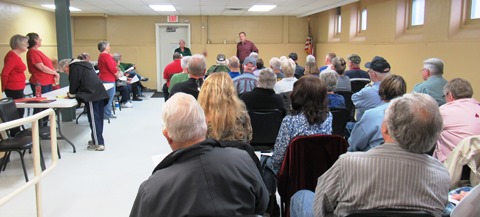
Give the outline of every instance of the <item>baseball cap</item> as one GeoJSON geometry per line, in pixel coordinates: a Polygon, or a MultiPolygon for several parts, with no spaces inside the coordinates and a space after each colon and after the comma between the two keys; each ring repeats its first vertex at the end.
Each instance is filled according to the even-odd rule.
{"type": "Polygon", "coordinates": [[[247,65],[248,63],[252,63],[255,67],[256,65],[256,59],[252,57],[249,57],[245,58],[245,59],[243,63],[243,65],[247,65]]]}
{"type": "Polygon", "coordinates": [[[217,63],[225,63],[226,58],[224,54],[218,54],[217,57],[217,63]]]}
{"type": "Polygon", "coordinates": [[[294,52],[293,52],[289,54],[288,57],[295,61],[298,60],[298,55],[294,52]]]}
{"type": "Polygon", "coordinates": [[[384,58],[379,56],[375,56],[372,60],[371,62],[367,62],[365,65],[365,67],[366,67],[380,73],[389,73],[391,68],[390,65],[384,58]]]}
{"type": "Polygon", "coordinates": [[[348,56],[348,60],[349,60],[353,63],[358,65],[359,64],[361,63],[361,59],[360,56],[359,56],[356,54],[350,54],[352,55],[348,56]]]}

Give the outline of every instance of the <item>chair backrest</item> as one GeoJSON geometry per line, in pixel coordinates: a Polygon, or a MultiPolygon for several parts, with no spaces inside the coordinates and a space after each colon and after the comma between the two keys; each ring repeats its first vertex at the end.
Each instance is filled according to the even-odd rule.
{"type": "Polygon", "coordinates": [[[431,213],[426,211],[414,210],[409,210],[389,209],[374,209],[370,210],[357,210],[351,211],[344,217],[433,217],[435,216],[431,213]]]}
{"type": "Polygon", "coordinates": [[[16,107],[16,105],[13,99],[8,97],[9,98],[4,98],[0,100],[0,118],[3,122],[7,122],[19,119],[21,117],[20,116],[16,107]]]}
{"type": "Polygon", "coordinates": [[[261,150],[267,150],[272,149],[279,131],[282,121],[284,117],[284,113],[278,109],[260,109],[258,110],[253,110],[249,111],[253,134],[252,139],[250,143],[256,151],[261,150]]]}
{"type": "Polygon", "coordinates": [[[338,91],[334,93],[344,96],[346,108],[348,112],[349,121],[353,121],[354,119],[355,107],[353,103],[352,98],[353,92],[349,91],[338,91]]]}
{"type": "Polygon", "coordinates": [[[344,108],[331,108],[330,111],[331,112],[333,116],[332,125],[332,134],[334,135],[338,135],[344,137],[345,135],[345,131],[346,125],[350,118],[349,114],[350,115],[348,110],[344,108]]]}
{"type": "Polygon", "coordinates": [[[290,99],[290,95],[292,91],[286,91],[288,92],[284,92],[279,94],[282,98],[284,101],[285,107],[287,110],[287,112],[290,112],[292,109],[291,101],[290,99]]]}
{"type": "Polygon", "coordinates": [[[368,79],[363,80],[357,79],[356,80],[352,80],[350,81],[351,85],[351,90],[354,94],[355,93],[359,91],[363,88],[369,83],[370,83],[370,80],[368,79]]]}
{"type": "Polygon", "coordinates": [[[277,181],[278,187],[278,191],[287,211],[289,205],[291,196],[299,190],[306,189],[314,191],[317,184],[317,179],[333,165],[340,155],[346,152],[348,146],[346,140],[342,137],[335,135],[311,135],[309,136],[302,136],[296,137],[291,141],[287,150],[281,167],[278,173],[277,181]]]}

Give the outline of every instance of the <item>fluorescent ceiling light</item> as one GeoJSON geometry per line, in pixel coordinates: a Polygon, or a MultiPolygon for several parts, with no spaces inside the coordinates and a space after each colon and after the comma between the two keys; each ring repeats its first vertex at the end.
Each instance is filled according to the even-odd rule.
{"type": "Polygon", "coordinates": [[[176,11],[176,10],[173,5],[149,5],[149,7],[156,11],[176,11]]]}
{"type": "MultiPolygon", "coordinates": [[[[56,7],[55,5],[51,4],[48,4],[44,5],[41,6],[51,9],[55,9],[56,7]]],[[[80,11],[82,10],[71,6],[69,8],[70,11],[76,11],[74,12],[78,11],[80,11]]]]}
{"type": "Polygon", "coordinates": [[[277,6],[275,5],[253,5],[252,7],[248,9],[248,11],[259,12],[264,12],[269,11],[275,8],[277,6]]]}

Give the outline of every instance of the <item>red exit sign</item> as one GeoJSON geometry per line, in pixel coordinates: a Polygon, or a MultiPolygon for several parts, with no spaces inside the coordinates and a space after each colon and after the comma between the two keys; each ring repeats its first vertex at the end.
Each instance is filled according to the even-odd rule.
{"type": "Polygon", "coordinates": [[[178,21],[178,16],[168,16],[167,18],[167,22],[172,23],[177,23],[178,21]]]}

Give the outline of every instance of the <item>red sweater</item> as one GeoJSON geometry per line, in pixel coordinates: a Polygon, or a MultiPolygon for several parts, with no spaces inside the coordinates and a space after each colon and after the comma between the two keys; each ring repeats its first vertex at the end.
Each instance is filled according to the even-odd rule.
{"type": "Polygon", "coordinates": [[[49,85],[54,83],[54,76],[53,74],[49,74],[42,71],[35,66],[35,64],[42,63],[47,67],[53,70],[54,70],[54,68],[51,59],[47,57],[44,53],[36,49],[29,49],[27,52],[27,61],[28,69],[31,75],[30,79],[29,80],[31,84],[36,84],[38,81],[43,86],[49,85]]]}
{"type": "Polygon", "coordinates": [[[117,78],[117,69],[115,61],[111,55],[107,53],[100,53],[98,59],[99,77],[101,81],[106,82],[115,82],[117,78]]]}
{"type": "Polygon", "coordinates": [[[11,90],[23,90],[25,87],[26,76],[25,75],[26,66],[18,55],[14,51],[9,51],[6,55],[4,59],[4,66],[1,73],[2,92],[6,89],[11,90]]]}
{"type": "Polygon", "coordinates": [[[181,59],[177,59],[167,65],[164,70],[163,74],[163,78],[167,81],[167,87],[171,86],[170,85],[170,80],[173,75],[179,73],[183,72],[183,70],[181,66],[181,59]]]}

